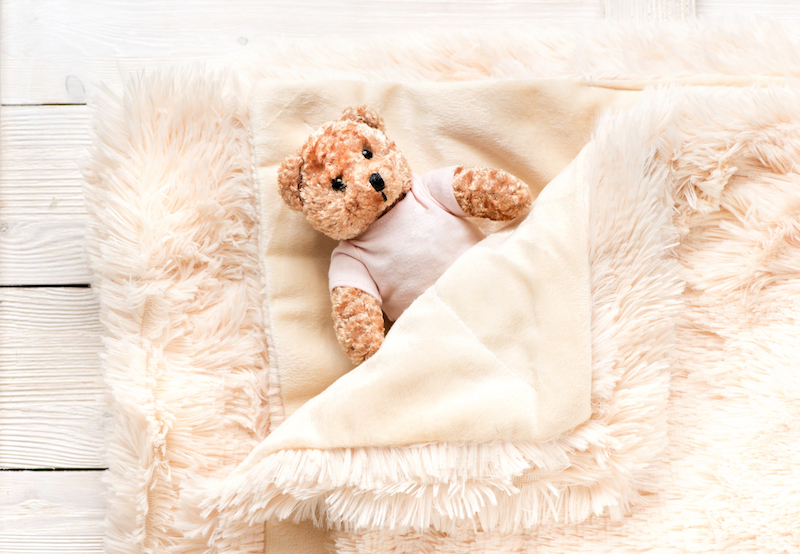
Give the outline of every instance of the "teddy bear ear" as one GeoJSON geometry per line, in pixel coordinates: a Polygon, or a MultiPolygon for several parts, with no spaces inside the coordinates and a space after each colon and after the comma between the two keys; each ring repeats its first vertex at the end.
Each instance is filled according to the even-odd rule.
{"type": "Polygon", "coordinates": [[[373,128],[384,131],[384,123],[382,119],[375,110],[363,105],[356,107],[349,107],[345,109],[340,119],[343,120],[353,120],[360,123],[363,123],[373,128]]]}
{"type": "Polygon", "coordinates": [[[278,170],[278,186],[281,196],[287,205],[294,211],[302,211],[302,200],[300,196],[300,187],[302,183],[301,167],[304,159],[298,155],[287,157],[280,166],[278,170]]]}

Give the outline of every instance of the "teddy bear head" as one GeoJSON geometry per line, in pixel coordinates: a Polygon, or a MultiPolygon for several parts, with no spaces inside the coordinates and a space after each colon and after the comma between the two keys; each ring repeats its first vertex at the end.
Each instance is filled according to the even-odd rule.
{"type": "Polygon", "coordinates": [[[278,186],[282,197],[291,209],[301,211],[315,229],[336,240],[350,239],[358,236],[405,195],[412,188],[411,168],[394,143],[385,136],[383,121],[375,111],[364,106],[354,108],[347,108],[339,119],[322,125],[303,145],[297,155],[286,158],[278,170],[278,186]]]}

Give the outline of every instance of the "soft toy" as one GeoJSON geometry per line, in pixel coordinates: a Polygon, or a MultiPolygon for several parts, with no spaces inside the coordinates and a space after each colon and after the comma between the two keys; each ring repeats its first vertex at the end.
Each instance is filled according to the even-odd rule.
{"type": "Polygon", "coordinates": [[[432,171],[419,176],[413,174],[405,158],[384,132],[384,123],[375,111],[364,106],[346,109],[340,119],[322,125],[304,144],[297,155],[288,157],[279,168],[278,181],[281,196],[291,209],[301,211],[315,229],[341,242],[332,254],[329,277],[335,331],[338,340],[352,361],[357,365],[374,354],[384,339],[383,311],[392,322],[465,251],[485,236],[467,216],[486,218],[497,221],[515,219],[531,205],[528,187],[517,178],[499,169],[453,167],[432,171]]]}

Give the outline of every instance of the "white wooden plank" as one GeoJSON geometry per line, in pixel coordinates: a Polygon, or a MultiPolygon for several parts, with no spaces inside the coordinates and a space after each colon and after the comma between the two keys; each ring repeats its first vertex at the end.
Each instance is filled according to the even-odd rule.
{"type": "Polygon", "coordinates": [[[99,319],[99,305],[92,290],[84,288],[0,288],[0,468],[102,468],[105,464],[103,457],[104,428],[109,420],[105,403],[99,356],[102,328],[99,319]]]}
{"type": "MultiPolygon", "coordinates": [[[[538,26],[550,26],[593,21],[604,15],[616,17],[671,17],[691,11],[692,0],[535,0],[531,1],[447,0],[393,2],[388,0],[329,2],[322,0],[271,0],[266,2],[202,0],[144,1],[126,0],[68,3],[39,0],[3,0],[0,34],[0,98],[3,103],[83,103],[99,81],[119,83],[121,73],[189,61],[213,64],[240,62],[275,38],[300,38],[382,36],[448,29],[473,29],[481,32],[538,26]]],[[[729,16],[761,14],[780,19],[800,19],[800,4],[794,0],[696,0],[698,16],[710,19],[729,16]]]]}
{"type": "Polygon", "coordinates": [[[87,0],[80,2],[61,2],[42,0],[3,0],[0,39],[0,100],[5,104],[83,103],[101,80],[114,85],[120,82],[120,73],[193,60],[208,64],[235,63],[260,50],[276,38],[327,38],[335,40],[368,36],[381,37],[394,34],[406,39],[409,33],[430,31],[440,33],[444,30],[506,31],[510,29],[592,21],[601,18],[601,0],[411,0],[331,1],[325,0],[271,0],[260,2],[249,0],[144,0],[87,0]]]}
{"type": "Polygon", "coordinates": [[[29,472],[5,471],[0,473],[0,551],[4,554],[91,554],[103,552],[103,534],[105,511],[105,499],[101,480],[103,471],[69,472],[29,472]]]}
{"type": "Polygon", "coordinates": [[[49,285],[84,284],[90,282],[90,275],[85,259],[83,243],[86,216],[82,198],[80,164],[86,157],[90,139],[90,112],[86,106],[5,106],[0,114],[0,236],[0,285],[49,285]]]}
{"type": "Polygon", "coordinates": [[[87,157],[90,144],[90,110],[85,106],[5,106],[0,113],[0,151],[2,155],[0,162],[0,217],[24,217],[34,219],[50,219],[61,216],[83,216],[85,212],[81,195],[81,162],[87,157]]]}
{"type": "Polygon", "coordinates": [[[86,159],[91,141],[90,135],[91,117],[89,108],[85,106],[5,106],[0,113],[0,150],[2,158],[0,162],[0,209],[4,215],[27,216],[38,218],[50,218],[61,215],[81,215],[85,213],[80,193],[81,181],[80,169],[82,161],[86,159]]]}
{"type": "Polygon", "coordinates": [[[643,21],[689,21],[695,18],[695,0],[603,0],[603,16],[606,18],[631,19],[643,21]]]}
{"type": "Polygon", "coordinates": [[[9,218],[0,223],[0,284],[14,286],[87,284],[91,279],[85,257],[83,242],[85,234],[85,222],[80,218],[65,218],[49,220],[36,220],[9,218]]]}
{"type": "Polygon", "coordinates": [[[800,21],[800,3],[796,0],[696,0],[696,12],[699,19],[711,21],[735,17],[742,18],[745,22],[747,17],[761,16],[780,21],[800,21]]]}

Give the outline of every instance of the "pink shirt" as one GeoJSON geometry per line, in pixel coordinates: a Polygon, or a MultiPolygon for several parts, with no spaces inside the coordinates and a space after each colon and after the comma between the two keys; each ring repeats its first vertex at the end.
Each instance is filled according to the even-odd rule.
{"type": "Polygon", "coordinates": [[[452,185],[455,166],[412,176],[412,188],[405,198],[356,238],[340,242],[332,254],[329,272],[329,288],[348,286],[362,290],[375,297],[390,320],[395,321],[416,298],[436,281],[441,274],[465,251],[485,237],[475,224],[468,220],[454,197],[452,185]]]}

